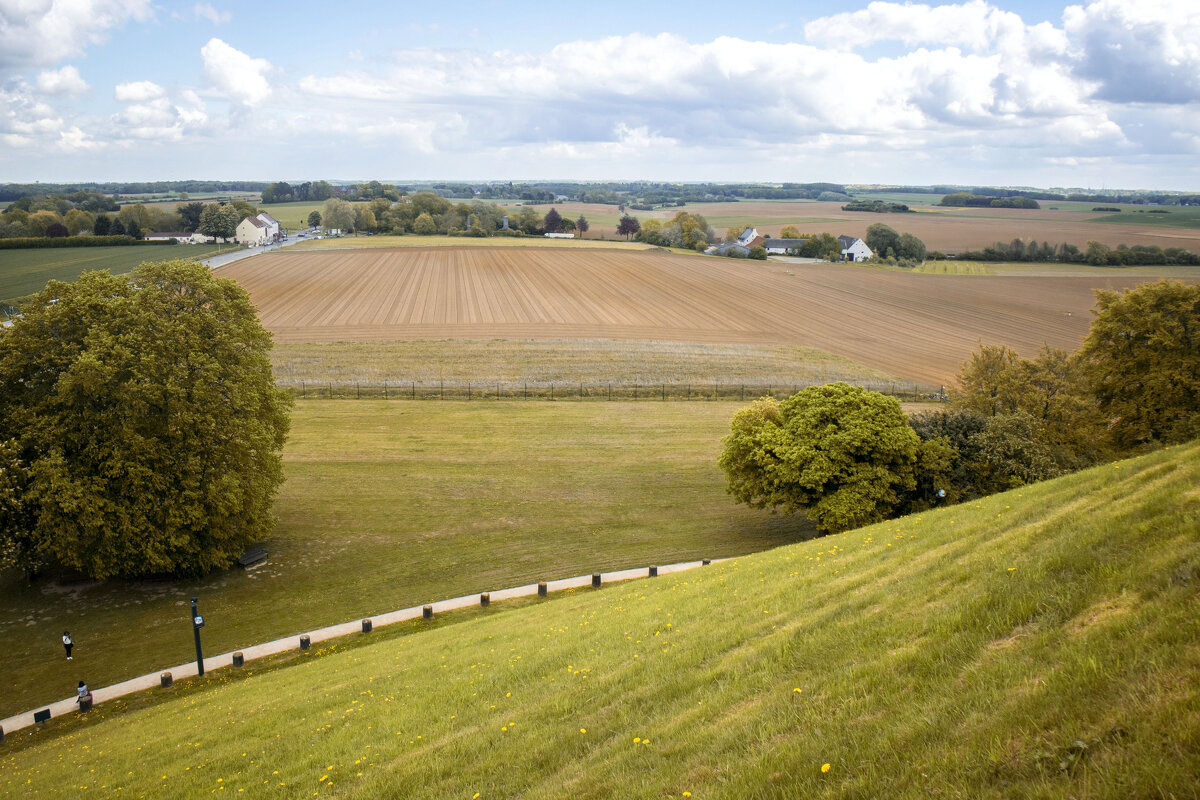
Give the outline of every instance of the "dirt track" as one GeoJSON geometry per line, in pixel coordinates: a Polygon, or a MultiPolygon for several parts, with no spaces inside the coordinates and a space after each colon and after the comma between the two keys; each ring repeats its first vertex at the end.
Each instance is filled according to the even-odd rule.
{"type": "Polygon", "coordinates": [[[1087,332],[1095,288],[1122,288],[1148,279],[1132,277],[1014,277],[921,275],[827,265],[798,265],[649,253],[537,249],[430,248],[269,254],[240,262],[218,271],[248,288],[265,326],[284,342],[364,341],[453,338],[609,338],[721,343],[799,344],[827,350],[901,377],[935,383],[948,383],[979,342],[1007,344],[1030,356],[1044,343],[1074,350],[1087,332]]]}

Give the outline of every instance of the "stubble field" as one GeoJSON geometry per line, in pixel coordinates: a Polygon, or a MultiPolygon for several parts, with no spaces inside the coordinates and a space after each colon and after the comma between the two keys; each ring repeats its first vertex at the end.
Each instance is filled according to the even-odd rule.
{"type": "Polygon", "coordinates": [[[979,342],[1007,344],[1028,357],[1044,344],[1074,350],[1086,335],[1096,288],[1124,288],[1151,278],[1127,275],[1051,277],[925,275],[829,265],[801,265],[675,255],[667,253],[592,250],[443,248],[269,254],[235,263],[218,271],[248,289],[265,325],[282,343],[394,341],[429,339],[590,339],[649,340],[720,344],[799,345],[829,351],[903,379],[948,384],[979,342]]]}

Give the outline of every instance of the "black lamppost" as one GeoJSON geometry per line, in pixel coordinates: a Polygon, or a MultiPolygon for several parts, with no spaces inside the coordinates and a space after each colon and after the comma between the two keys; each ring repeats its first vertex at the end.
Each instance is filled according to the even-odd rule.
{"type": "Polygon", "coordinates": [[[191,597],[191,608],[196,654],[196,659],[198,672],[198,676],[204,676],[204,668],[201,644],[200,630],[205,624],[204,619],[198,612],[197,605],[198,597],[191,597]]]}

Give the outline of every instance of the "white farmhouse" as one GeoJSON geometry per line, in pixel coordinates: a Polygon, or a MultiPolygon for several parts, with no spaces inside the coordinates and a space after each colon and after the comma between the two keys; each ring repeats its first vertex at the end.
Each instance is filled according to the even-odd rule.
{"type": "Polygon", "coordinates": [[[752,242],[758,237],[758,233],[755,227],[746,227],[738,237],[736,241],[737,244],[743,247],[750,247],[752,242]]]}
{"type": "Polygon", "coordinates": [[[277,242],[280,238],[280,227],[278,221],[263,211],[255,217],[247,217],[237,226],[235,240],[243,245],[262,245],[277,242]]]}
{"type": "Polygon", "coordinates": [[[841,248],[841,252],[844,258],[849,261],[863,261],[872,257],[873,252],[861,238],[852,237],[843,235],[838,237],[838,241],[841,248]]]}

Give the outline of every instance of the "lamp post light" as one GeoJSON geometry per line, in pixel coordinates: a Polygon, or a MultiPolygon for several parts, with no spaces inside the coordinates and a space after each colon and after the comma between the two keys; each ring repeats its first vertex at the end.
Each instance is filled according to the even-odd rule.
{"type": "Polygon", "coordinates": [[[202,656],[200,629],[204,626],[205,622],[203,617],[199,615],[197,605],[198,597],[191,597],[191,611],[196,653],[196,659],[198,672],[198,676],[203,676],[204,672],[203,655],[202,656]]]}

